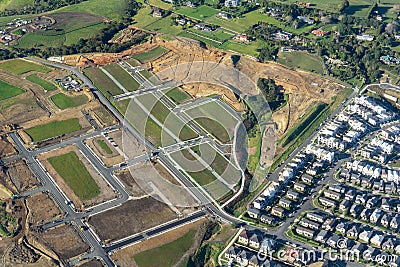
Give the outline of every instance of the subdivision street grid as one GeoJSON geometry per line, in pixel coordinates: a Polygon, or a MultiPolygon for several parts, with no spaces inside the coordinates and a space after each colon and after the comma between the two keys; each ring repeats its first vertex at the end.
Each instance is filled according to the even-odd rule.
{"type": "MultiPolygon", "coordinates": [[[[26,149],[17,133],[9,133],[20,154],[4,161],[24,158],[33,172],[40,179],[42,186],[31,191],[24,192],[21,196],[28,197],[40,191],[47,191],[58,204],[66,215],[64,218],[41,226],[41,230],[45,231],[60,224],[71,223],[74,227],[88,229],[79,232],[92,249],[69,263],[73,265],[84,259],[97,258],[108,266],[115,266],[110,256],[116,250],[142,241],[208,215],[219,219],[225,222],[243,226],[238,240],[232,240],[232,247],[227,247],[219,258],[221,265],[248,262],[264,242],[271,239],[276,244],[285,244],[288,248],[305,249],[322,248],[326,245],[313,241],[320,234],[315,231],[311,233],[304,222],[306,212],[313,212],[327,219],[341,218],[336,224],[359,220],[350,218],[347,212],[339,211],[339,203],[332,198],[338,190],[340,201],[348,191],[354,190],[354,198],[348,200],[348,211],[356,204],[349,201],[357,201],[356,196],[362,193],[369,197],[376,183],[372,182],[371,190],[350,183],[348,177],[358,173],[352,169],[354,162],[367,155],[358,149],[357,143],[368,137],[367,145],[373,146],[370,141],[374,138],[374,144],[393,143],[393,149],[389,152],[398,151],[398,143],[391,137],[384,140],[381,131],[393,130],[398,115],[382,105],[385,112],[375,114],[371,106],[380,106],[369,98],[360,97],[356,89],[332,114],[325,122],[272,173],[267,176],[269,183],[262,191],[262,195],[249,204],[248,212],[237,218],[225,212],[223,208],[229,201],[220,203],[202,188],[193,185],[197,182],[183,174],[183,168],[171,160],[171,153],[203,144],[208,144],[222,155],[227,154],[226,149],[236,144],[221,144],[190,119],[184,110],[213,101],[219,101],[216,97],[194,100],[176,107],[163,96],[162,90],[168,87],[154,85],[139,73],[142,67],[134,68],[123,62],[119,63],[141,86],[141,90],[130,92],[124,90],[122,95],[114,96],[114,100],[132,98],[149,93],[153,95],[197,134],[197,138],[184,141],[175,136],[175,143],[166,147],[155,147],[148,141],[129,123],[124,123],[124,118],[112,104],[93,84],[88,78],[75,68],[36,58],[26,59],[70,71],[90,87],[92,92],[122,124],[102,129],[96,129],[90,133],[62,141],[44,148],[33,150],[26,149]],[[153,156],[170,171],[195,199],[205,204],[193,213],[110,244],[105,244],[100,240],[87,222],[88,217],[119,206],[131,198],[123,185],[112,173],[149,160],[153,156]],[[118,195],[115,199],[99,204],[84,211],[78,211],[35,156],[73,144],[78,148],[118,195]],[[113,167],[106,167],[103,163],[83,141],[122,128],[147,146],[148,152],[113,167]],[[250,232],[260,231],[263,237],[256,243],[246,242],[241,236],[246,232],[250,232]],[[394,115],[372,125],[369,120],[390,112],[394,115]],[[240,257],[228,254],[234,248],[246,252],[240,257]],[[369,115],[358,114],[355,106],[371,111],[369,115]],[[356,134],[355,126],[365,125],[366,130],[356,134]],[[346,115],[347,121],[354,121],[353,125],[348,125],[345,119],[338,122],[338,118],[346,115]],[[298,189],[290,189],[296,183],[301,184],[299,188],[305,188],[303,192],[298,189]],[[304,177],[311,179],[311,183],[303,182],[304,177]],[[332,209],[321,213],[326,209],[325,204],[332,209]],[[292,192],[292,198],[288,198],[288,191],[292,192]],[[332,130],[333,125],[338,125],[336,130],[332,130]],[[347,145],[340,145],[348,139],[347,145]]],[[[379,146],[368,162],[377,161],[368,165],[383,169],[388,167],[387,162],[380,163],[378,157],[381,152],[379,146]]],[[[387,181],[383,181],[383,186],[377,188],[379,192],[373,192],[380,200],[391,193],[385,191],[387,181]]],[[[240,189],[236,189],[230,184],[234,199],[241,191],[244,183],[240,183],[240,189]]],[[[143,105],[143,110],[158,124],[162,125],[143,105]]],[[[273,260],[288,264],[294,264],[288,260],[274,257],[273,260]]],[[[240,119],[237,114],[226,108],[227,112],[240,119]]],[[[390,236],[389,232],[384,231],[385,242],[390,236]]],[[[327,230],[326,239],[338,234],[331,234],[327,230]]],[[[357,266],[363,266],[358,263],[351,263],[357,266]]]]}

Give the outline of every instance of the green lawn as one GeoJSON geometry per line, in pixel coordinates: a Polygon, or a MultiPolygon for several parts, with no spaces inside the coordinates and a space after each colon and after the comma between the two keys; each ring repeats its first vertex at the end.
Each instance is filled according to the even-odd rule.
{"type": "Polygon", "coordinates": [[[203,20],[216,14],[219,13],[219,10],[210,7],[208,6],[202,5],[195,8],[192,8],[187,6],[183,6],[176,10],[176,13],[192,18],[200,20],[203,20]]]}
{"type": "Polygon", "coordinates": [[[2,100],[16,96],[25,92],[25,90],[21,88],[14,86],[8,83],[1,80],[0,81],[0,101],[2,100]]]}
{"type": "Polygon", "coordinates": [[[76,107],[80,106],[88,102],[88,97],[85,95],[72,96],[68,96],[62,93],[59,93],[51,97],[51,99],[57,107],[61,109],[65,109],[69,108],[76,107]]]}
{"type": "Polygon", "coordinates": [[[78,157],[75,152],[71,151],[69,153],[54,157],[48,158],[48,161],[57,172],[65,181],[68,185],[78,197],[82,200],[87,200],[99,195],[100,191],[98,186],[94,180],[89,173],[85,166],[78,157]]]}
{"type": "Polygon", "coordinates": [[[197,230],[191,229],[188,233],[171,242],[161,246],[140,253],[134,256],[134,260],[139,267],[161,267],[159,266],[167,267],[174,266],[190,248],[193,244],[196,233],[197,230]]]}
{"type": "Polygon", "coordinates": [[[168,91],[165,93],[167,97],[171,99],[171,100],[177,104],[180,104],[184,102],[191,97],[184,91],[180,89],[175,87],[175,88],[165,90],[168,91]]]}
{"type": "Polygon", "coordinates": [[[212,174],[210,170],[206,169],[201,170],[203,171],[193,172],[188,172],[188,173],[200,186],[204,186],[213,182],[216,180],[216,177],[212,174]]]}
{"type": "Polygon", "coordinates": [[[105,141],[101,139],[98,139],[97,142],[100,147],[108,154],[112,154],[112,152],[111,148],[107,145],[105,141]]]}
{"type": "Polygon", "coordinates": [[[279,56],[277,61],[282,64],[294,69],[299,69],[320,74],[324,74],[324,68],[322,60],[316,56],[303,52],[288,52],[286,53],[279,53],[279,56]]]}
{"type": "Polygon", "coordinates": [[[98,68],[91,67],[86,69],[85,68],[84,73],[94,84],[105,96],[112,96],[120,94],[124,93],[123,92],[109,77],[98,68]]]}
{"type": "Polygon", "coordinates": [[[103,67],[116,79],[117,79],[122,86],[129,91],[134,91],[138,89],[139,89],[139,83],[126,71],[118,64],[117,63],[113,63],[103,67]]]}
{"type": "Polygon", "coordinates": [[[39,64],[31,62],[21,59],[14,59],[12,60],[8,60],[1,63],[0,64],[0,69],[10,72],[17,75],[23,74],[32,71],[47,73],[51,71],[51,69],[39,64]]]}
{"type": "Polygon", "coordinates": [[[34,83],[39,85],[40,86],[45,90],[48,91],[52,91],[57,89],[57,87],[52,83],[45,80],[41,78],[35,74],[33,74],[28,76],[27,75],[26,79],[34,83]]]}
{"type": "Polygon", "coordinates": [[[59,136],[65,134],[80,130],[82,127],[79,122],[78,118],[69,119],[60,121],[55,121],[45,124],[41,125],[25,130],[25,131],[31,138],[33,142],[36,142],[59,136]]]}
{"type": "Polygon", "coordinates": [[[153,60],[159,57],[168,51],[169,50],[161,46],[159,46],[147,52],[142,53],[131,56],[131,58],[138,60],[143,63],[148,61],[153,60]]]}

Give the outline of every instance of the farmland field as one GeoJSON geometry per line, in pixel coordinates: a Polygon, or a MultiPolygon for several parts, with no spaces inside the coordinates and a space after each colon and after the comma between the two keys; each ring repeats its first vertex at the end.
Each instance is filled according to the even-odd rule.
{"type": "Polygon", "coordinates": [[[25,131],[31,138],[33,142],[38,142],[50,138],[59,136],[64,134],[69,133],[80,130],[82,128],[79,122],[79,118],[74,118],[66,120],[59,121],[55,121],[45,124],[41,125],[25,130],[25,131]]]}
{"type": "Polygon", "coordinates": [[[39,85],[40,86],[45,90],[48,91],[52,91],[57,89],[57,87],[52,83],[45,80],[41,78],[35,74],[33,74],[28,76],[27,75],[26,79],[34,83],[39,85]]]}
{"type": "Polygon", "coordinates": [[[131,56],[131,58],[138,60],[144,63],[144,62],[149,61],[155,59],[159,57],[168,51],[169,50],[161,46],[158,46],[152,50],[131,56]]]}
{"type": "Polygon", "coordinates": [[[100,193],[99,188],[93,178],[92,178],[82,162],[79,159],[75,152],[73,151],[66,154],[49,158],[48,157],[48,161],[57,172],[65,181],[74,192],[81,200],[85,200],[90,199],[96,196],[100,193]]]}
{"type": "Polygon", "coordinates": [[[0,69],[10,72],[17,75],[23,74],[31,71],[35,71],[45,73],[47,73],[51,71],[50,69],[42,65],[34,63],[21,59],[13,59],[15,60],[10,60],[0,63],[0,69]]]}
{"type": "Polygon", "coordinates": [[[86,95],[70,96],[68,96],[62,93],[59,93],[51,97],[51,99],[57,107],[61,109],[65,109],[69,108],[76,107],[80,106],[86,103],[87,103],[88,99],[86,95]]]}
{"type": "Polygon", "coordinates": [[[105,74],[98,68],[96,68],[90,67],[92,68],[87,68],[84,70],[84,74],[88,76],[89,78],[94,84],[104,95],[109,96],[117,95],[123,93],[123,91],[105,74]]]}
{"type": "Polygon", "coordinates": [[[194,19],[203,20],[216,14],[219,12],[217,9],[212,8],[208,6],[203,5],[195,8],[193,8],[186,6],[184,6],[180,8],[176,11],[176,13],[187,16],[194,19]]]}
{"type": "Polygon", "coordinates": [[[298,68],[303,70],[320,74],[324,74],[324,69],[322,60],[316,56],[303,52],[289,52],[287,53],[280,53],[277,61],[282,64],[294,69],[298,68]]]}
{"type": "Polygon", "coordinates": [[[113,63],[108,65],[104,67],[114,78],[118,80],[118,81],[123,87],[129,91],[134,91],[138,89],[140,85],[139,84],[133,77],[118,64],[117,63],[113,63]]]}
{"type": "Polygon", "coordinates": [[[21,88],[14,86],[1,80],[0,81],[0,101],[2,100],[16,96],[25,92],[25,90],[21,88]]]}

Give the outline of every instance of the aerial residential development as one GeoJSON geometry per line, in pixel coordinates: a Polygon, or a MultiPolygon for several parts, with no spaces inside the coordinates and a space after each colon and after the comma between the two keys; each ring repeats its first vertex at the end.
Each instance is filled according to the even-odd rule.
{"type": "Polygon", "coordinates": [[[156,0],[65,0],[55,1],[9,0],[0,3],[0,266],[116,266],[161,267],[245,266],[258,267],[281,266],[400,266],[400,0],[312,0],[305,2],[290,0],[251,1],[227,0],[184,1],[156,0]]]}

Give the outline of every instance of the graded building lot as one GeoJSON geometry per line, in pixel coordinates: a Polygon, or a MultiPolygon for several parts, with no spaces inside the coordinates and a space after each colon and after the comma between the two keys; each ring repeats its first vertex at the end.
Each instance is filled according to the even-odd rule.
{"type": "Polygon", "coordinates": [[[124,69],[118,64],[117,63],[113,63],[104,67],[104,69],[110,73],[126,90],[130,91],[134,91],[138,89],[139,87],[139,83],[124,69]]]}
{"type": "Polygon", "coordinates": [[[34,83],[39,85],[40,86],[45,90],[48,91],[52,91],[57,90],[57,86],[52,83],[48,81],[43,79],[37,75],[35,74],[34,74],[27,76],[26,79],[34,83]]]}
{"type": "Polygon", "coordinates": [[[126,169],[125,169],[115,173],[116,177],[125,185],[125,188],[131,197],[139,198],[145,196],[146,194],[139,186],[136,182],[132,175],[130,171],[126,169]]]}
{"type": "Polygon", "coordinates": [[[122,130],[118,130],[108,133],[108,135],[114,142],[117,146],[125,155],[128,159],[132,159],[147,152],[146,146],[141,142],[138,141],[130,132],[126,131],[122,132],[122,130]]]}
{"type": "Polygon", "coordinates": [[[8,137],[6,136],[0,136],[0,158],[4,158],[15,155],[17,152],[15,148],[14,147],[12,140],[8,139],[8,137]]]}
{"type": "Polygon", "coordinates": [[[67,260],[73,257],[75,257],[89,250],[89,246],[81,237],[78,232],[74,227],[65,225],[61,225],[39,234],[35,234],[35,236],[39,242],[45,245],[57,254],[58,257],[63,260],[67,260]]]}
{"type": "Polygon", "coordinates": [[[104,107],[104,106],[100,105],[97,107],[89,110],[89,112],[92,116],[97,121],[100,126],[105,127],[107,127],[116,124],[117,122],[116,118],[104,107]]]}
{"type": "MultiPolygon", "coordinates": [[[[211,134],[221,142],[224,143],[228,143],[232,139],[234,134],[235,128],[239,121],[219,104],[218,101],[212,101],[195,107],[185,111],[188,115],[194,119],[201,127],[211,134]]],[[[230,112],[234,112],[232,109],[230,112]]]]}
{"type": "Polygon", "coordinates": [[[43,141],[50,138],[57,137],[62,135],[80,130],[82,127],[79,122],[78,118],[69,119],[60,121],[53,121],[46,124],[41,125],[25,130],[25,131],[30,137],[33,142],[43,141]]]}
{"type": "Polygon", "coordinates": [[[66,147],[55,150],[38,156],[38,158],[58,185],[65,193],[78,209],[85,208],[116,198],[116,194],[105,180],[94,168],[86,158],[76,147],[71,145],[66,147]]]}
{"type": "Polygon", "coordinates": [[[76,107],[80,106],[88,102],[88,98],[86,95],[82,94],[83,95],[70,96],[63,93],[59,93],[57,94],[52,96],[51,99],[58,108],[62,110],[64,109],[76,107]]]}
{"type": "Polygon", "coordinates": [[[28,211],[28,215],[27,220],[30,224],[37,226],[45,224],[61,218],[63,217],[63,213],[54,201],[48,194],[44,193],[40,193],[27,198],[26,203],[28,211]]]}
{"type": "Polygon", "coordinates": [[[1,168],[0,177],[1,184],[2,184],[16,192],[19,193],[38,187],[40,183],[36,177],[29,168],[24,161],[20,160],[9,163],[6,166],[6,168],[1,168]]]}
{"type": "Polygon", "coordinates": [[[82,201],[90,199],[95,197],[99,195],[99,189],[96,183],[89,173],[85,168],[84,164],[80,160],[75,152],[72,151],[65,154],[57,156],[51,157],[47,159],[51,165],[55,170],[64,180],[68,185],[74,192],[82,201]]]}
{"type": "Polygon", "coordinates": [[[168,52],[168,49],[165,48],[161,46],[159,46],[147,52],[145,52],[131,56],[131,58],[135,59],[143,63],[149,61],[153,60],[159,57],[168,52]]]}
{"type": "Polygon", "coordinates": [[[123,92],[102,70],[98,68],[90,67],[85,69],[84,68],[84,73],[93,83],[105,96],[112,96],[122,94],[123,92]]]}
{"type": "Polygon", "coordinates": [[[102,267],[104,266],[100,260],[92,259],[88,261],[84,261],[77,263],[79,264],[75,266],[82,267],[102,267]]]}
{"type": "Polygon", "coordinates": [[[8,99],[23,93],[26,91],[21,88],[17,87],[5,82],[0,80],[0,100],[8,99]]]}
{"type": "Polygon", "coordinates": [[[178,262],[181,258],[189,255],[196,250],[199,245],[202,233],[203,233],[203,226],[206,222],[205,218],[200,220],[193,222],[167,232],[134,245],[115,251],[111,257],[118,266],[124,267],[137,266],[141,267],[160,266],[172,266],[178,262]]]}
{"type": "Polygon", "coordinates": [[[103,162],[105,166],[110,167],[123,162],[125,158],[121,155],[119,153],[114,146],[107,141],[103,136],[99,136],[97,137],[85,140],[85,142],[94,152],[103,162]]]}
{"type": "Polygon", "coordinates": [[[156,200],[150,196],[135,200],[130,200],[117,207],[95,215],[89,218],[89,222],[94,228],[100,239],[107,243],[118,240],[123,238],[140,232],[147,229],[154,227],[171,220],[177,218],[177,215],[165,204],[156,200]]]}
{"type": "Polygon", "coordinates": [[[14,59],[10,60],[4,61],[0,63],[0,69],[18,75],[33,71],[44,73],[47,73],[51,71],[51,69],[47,67],[37,63],[33,63],[33,62],[22,59],[14,59]]]}
{"type": "Polygon", "coordinates": [[[163,90],[165,91],[163,93],[176,104],[181,104],[183,103],[191,98],[189,94],[179,88],[175,87],[175,88],[163,90]]]}

